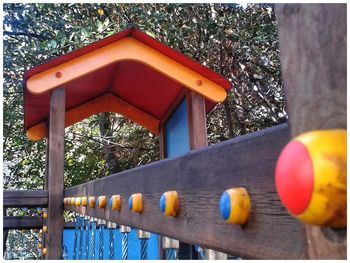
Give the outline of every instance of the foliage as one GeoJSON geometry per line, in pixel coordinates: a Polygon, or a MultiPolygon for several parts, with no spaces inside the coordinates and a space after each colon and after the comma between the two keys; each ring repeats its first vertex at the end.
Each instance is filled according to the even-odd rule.
{"type": "MultiPolygon", "coordinates": [[[[226,101],[209,114],[207,121],[209,143],[216,143],[232,137],[265,128],[286,121],[285,103],[281,80],[276,23],[273,5],[263,4],[249,5],[245,8],[236,4],[14,4],[3,4],[4,14],[4,87],[4,189],[39,189],[43,187],[45,160],[45,141],[34,143],[27,140],[23,127],[23,108],[22,77],[25,71],[34,66],[108,36],[126,28],[131,23],[136,25],[146,33],[224,76],[231,81],[233,87],[226,101]]],[[[65,187],[75,185],[153,161],[158,159],[158,138],[135,124],[116,114],[104,113],[90,118],[66,129],[65,160],[65,187]]],[[[12,215],[17,213],[9,211],[12,215]]]]}

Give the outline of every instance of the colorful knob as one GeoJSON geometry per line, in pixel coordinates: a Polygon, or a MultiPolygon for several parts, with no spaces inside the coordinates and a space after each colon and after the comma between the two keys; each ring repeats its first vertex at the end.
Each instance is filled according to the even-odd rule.
{"type": "Polygon", "coordinates": [[[247,223],[249,216],[251,208],[250,199],[249,195],[246,189],[242,187],[238,188],[231,188],[227,190],[222,194],[219,205],[220,214],[223,219],[229,224],[234,224],[243,225],[247,223]]]}
{"type": "Polygon", "coordinates": [[[80,197],[76,197],[75,200],[75,204],[76,206],[80,206],[81,204],[81,198],[80,197]]]}
{"type": "Polygon", "coordinates": [[[64,198],[63,200],[63,204],[66,205],[67,203],[67,198],[64,198]]]}
{"type": "Polygon", "coordinates": [[[43,219],[47,219],[48,217],[48,216],[47,212],[43,212],[42,217],[43,219]]]}
{"type": "Polygon", "coordinates": [[[76,198],[72,197],[71,200],[71,205],[74,206],[75,206],[75,202],[76,198]]]}
{"type": "Polygon", "coordinates": [[[171,216],[175,217],[178,215],[179,209],[179,200],[178,193],[175,191],[170,191],[163,193],[160,198],[160,204],[159,202],[160,208],[160,210],[163,214],[167,216],[171,216]]]}
{"type": "Polygon", "coordinates": [[[96,205],[98,208],[105,208],[106,206],[106,196],[99,196],[97,200],[96,205]]]}
{"type": "Polygon", "coordinates": [[[42,248],[42,244],[40,242],[38,245],[39,250],[40,249],[42,248]]]}
{"type": "Polygon", "coordinates": [[[130,196],[128,202],[128,206],[129,208],[132,212],[141,213],[143,208],[142,201],[142,194],[140,193],[135,193],[130,196]]]}
{"type": "Polygon", "coordinates": [[[89,197],[89,207],[91,208],[95,208],[95,197],[91,196],[93,197],[89,197]]]}
{"type": "Polygon", "coordinates": [[[113,211],[120,211],[121,207],[121,200],[120,195],[113,195],[109,200],[109,206],[112,210],[113,211]]]}
{"type": "Polygon", "coordinates": [[[347,191],[346,187],[347,177],[346,166],[347,168],[347,145],[346,130],[325,130],[323,131],[311,131],[298,136],[286,145],[280,155],[276,165],[275,176],[275,183],[280,199],[287,209],[289,213],[304,223],[315,225],[333,227],[346,227],[346,211],[347,202],[346,195],[347,191]]]}
{"type": "Polygon", "coordinates": [[[47,233],[48,232],[48,228],[45,224],[42,228],[42,232],[47,233]]]}
{"type": "Polygon", "coordinates": [[[87,205],[87,197],[85,196],[81,198],[81,206],[86,207],[87,205]]]}
{"type": "Polygon", "coordinates": [[[42,251],[43,255],[46,255],[47,253],[47,248],[43,248],[42,251]]]}

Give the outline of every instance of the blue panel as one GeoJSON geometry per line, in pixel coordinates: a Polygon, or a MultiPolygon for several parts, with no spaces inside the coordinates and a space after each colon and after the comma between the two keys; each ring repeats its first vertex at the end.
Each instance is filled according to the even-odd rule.
{"type": "Polygon", "coordinates": [[[188,116],[187,109],[186,100],[183,100],[175,111],[170,117],[165,126],[166,134],[166,157],[168,158],[180,156],[185,154],[190,151],[189,141],[188,122],[188,116]]]}
{"type": "Polygon", "coordinates": [[[66,246],[68,254],[68,260],[72,260],[73,259],[73,255],[74,239],[74,229],[65,229],[63,232],[63,245],[66,246]]]}
{"type": "MultiPolygon", "coordinates": [[[[137,237],[137,229],[132,229],[128,236],[129,249],[128,254],[128,259],[140,259],[140,241],[137,237]]],[[[63,233],[63,245],[67,247],[68,255],[68,259],[71,260],[73,259],[74,233],[75,229],[65,229],[63,233]]],[[[158,258],[158,235],[151,233],[151,236],[148,242],[148,259],[156,260],[160,258],[158,258]]],[[[114,247],[115,259],[120,260],[121,258],[122,235],[117,228],[114,232],[115,236],[114,247]]],[[[109,259],[109,230],[105,228],[103,233],[104,237],[104,242],[103,259],[109,259]]],[[[95,255],[95,259],[98,259],[99,243],[99,239],[100,233],[97,227],[95,234],[96,238],[95,255]]],[[[83,236],[83,241],[85,241],[85,233],[83,236]]],[[[77,243],[79,245],[79,238],[77,243]]],[[[91,230],[90,232],[90,238],[91,236],[91,230]]],[[[85,245],[85,242],[82,243],[85,245]]],[[[84,256],[84,249],[83,254],[84,256]]]]}

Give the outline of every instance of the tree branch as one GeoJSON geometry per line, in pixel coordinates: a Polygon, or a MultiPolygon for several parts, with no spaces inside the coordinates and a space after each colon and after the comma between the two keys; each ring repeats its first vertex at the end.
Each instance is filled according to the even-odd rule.
{"type": "Polygon", "coordinates": [[[41,35],[36,34],[27,32],[17,32],[7,31],[3,31],[3,34],[9,36],[21,36],[32,37],[43,40],[46,40],[46,38],[41,35]]]}

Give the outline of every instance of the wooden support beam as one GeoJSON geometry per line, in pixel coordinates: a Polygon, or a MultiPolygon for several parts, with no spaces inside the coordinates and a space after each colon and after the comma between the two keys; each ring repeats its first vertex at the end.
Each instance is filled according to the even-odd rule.
{"type": "Polygon", "coordinates": [[[187,103],[188,118],[189,136],[190,149],[193,150],[202,148],[208,146],[207,136],[206,121],[205,98],[191,91],[187,91],[186,97],[187,103]]]}
{"type": "Polygon", "coordinates": [[[3,193],[3,206],[6,207],[47,207],[48,201],[48,192],[45,190],[4,190],[3,193]]]}
{"type": "MultiPolygon", "coordinates": [[[[346,74],[347,64],[346,60],[347,54],[346,4],[281,4],[276,6],[281,57],[283,83],[286,95],[289,120],[292,138],[306,131],[320,129],[346,128],[347,105],[346,74]]],[[[346,259],[347,253],[347,246],[346,229],[334,230],[328,228],[305,225],[308,248],[308,257],[312,259],[346,259]]]]}
{"type": "Polygon", "coordinates": [[[43,225],[42,219],[38,217],[26,216],[21,217],[9,216],[4,216],[3,219],[3,228],[6,229],[41,229],[43,225]]]}
{"type": "MultiPolygon", "coordinates": [[[[19,217],[11,216],[4,216],[3,219],[3,229],[7,230],[11,229],[15,230],[22,229],[41,229],[43,225],[43,221],[40,217],[28,216],[19,217]]],[[[64,226],[65,230],[67,228],[74,228],[74,223],[72,222],[65,222],[64,226]]]]}
{"type": "Polygon", "coordinates": [[[48,184],[49,203],[48,204],[48,220],[47,218],[48,231],[46,243],[47,251],[46,259],[61,259],[62,255],[61,251],[62,249],[63,223],[63,203],[62,205],[64,190],[64,134],[65,112],[65,90],[61,88],[53,91],[51,96],[50,111],[49,140],[49,161],[48,184]]]}
{"type": "Polygon", "coordinates": [[[65,209],[82,213],[153,232],[183,241],[187,243],[197,244],[244,258],[281,259],[298,259],[306,257],[306,241],[301,229],[300,223],[290,216],[280,202],[274,186],[274,172],[276,160],[281,150],[289,139],[289,131],[286,125],[281,125],[275,127],[229,140],[200,150],[195,150],[184,156],[172,159],[167,159],[107,177],[71,188],[65,190],[65,197],[106,195],[107,199],[114,194],[121,194],[121,212],[113,212],[107,207],[106,209],[65,206],[65,209]],[[219,214],[219,201],[222,194],[226,189],[237,186],[245,187],[251,196],[252,210],[248,224],[244,227],[226,224],[219,214]],[[162,193],[171,190],[178,191],[180,199],[180,212],[177,218],[165,217],[159,210],[159,199],[162,193]],[[127,206],[128,198],[131,194],[138,192],[143,193],[144,203],[144,209],[141,214],[131,213],[127,206]]]}
{"type": "MultiPolygon", "coordinates": [[[[49,134],[46,139],[45,137],[46,146],[45,144],[45,166],[44,183],[44,189],[47,190],[48,188],[48,179],[49,163],[49,134]]],[[[47,128],[45,129],[49,130],[48,124],[47,126],[46,124],[47,128]]]]}
{"type": "MultiPolygon", "coordinates": [[[[188,90],[186,92],[186,99],[188,119],[188,128],[189,142],[190,150],[194,150],[209,146],[208,145],[207,136],[206,121],[206,117],[205,98],[192,91],[188,90]]],[[[183,253],[186,257],[186,250],[187,252],[187,256],[194,255],[192,259],[198,259],[198,253],[196,253],[194,245],[188,245],[180,242],[179,259],[189,259],[181,256],[183,253]]]]}

